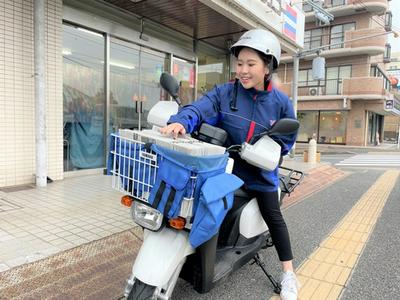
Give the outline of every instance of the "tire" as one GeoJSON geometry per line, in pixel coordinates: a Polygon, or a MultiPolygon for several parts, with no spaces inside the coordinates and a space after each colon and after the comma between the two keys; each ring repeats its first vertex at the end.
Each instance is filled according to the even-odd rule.
{"type": "Polygon", "coordinates": [[[127,300],[149,300],[153,299],[153,295],[155,290],[155,287],[146,284],[137,279],[136,279],[133,286],[131,291],[128,296],[127,300]]]}

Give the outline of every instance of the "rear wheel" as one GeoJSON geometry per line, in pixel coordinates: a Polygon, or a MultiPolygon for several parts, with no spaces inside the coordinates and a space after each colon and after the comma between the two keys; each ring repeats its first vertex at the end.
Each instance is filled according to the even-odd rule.
{"type": "Polygon", "coordinates": [[[153,299],[153,295],[155,291],[155,287],[146,284],[137,279],[136,279],[127,299],[130,300],[149,300],[153,299]]]}

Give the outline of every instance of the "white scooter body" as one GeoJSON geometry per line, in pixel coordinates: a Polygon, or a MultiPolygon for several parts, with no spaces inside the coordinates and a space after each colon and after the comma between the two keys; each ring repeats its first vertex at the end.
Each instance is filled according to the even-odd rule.
{"type": "MultiPolygon", "coordinates": [[[[164,227],[161,231],[153,232],[145,229],[143,242],[135,261],[132,270],[132,274],[125,292],[126,297],[130,291],[128,285],[131,289],[135,279],[152,286],[157,287],[155,291],[155,299],[169,299],[172,293],[182,267],[189,255],[195,252],[195,249],[190,245],[188,232],[181,230],[180,231],[164,227]]],[[[241,213],[239,230],[240,234],[247,239],[258,236],[266,232],[268,228],[263,219],[258,206],[256,198],[254,198],[246,204],[241,213]]],[[[149,115],[153,124],[157,127],[165,126],[165,118],[156,118],[152,117],[152,111],[167,111],[172,115],[177,108],[176,102],[163,101],[158,103],[150,110],[149,115]],[[163,105],[161,110],[156,106],[163,105]],[[155,120],[162,120],[158,123],[153,121],[155,120]]],[[[231,172],[234,160],[230,159],[232,162],[228,163],[227,172],[231,172]]]]}
{"type": "MultiPolygon", "coordinates": [[[[181,269],[186,260],[187,256],[194,253],[195,249],[190,245],[188,232],[181,230],[179,231],[165,227],[157,232],[150,231],[145,229],[144,232],[143,243],[139,251],[132,269],[132,276],[149,285],[157,287],[160,294],[158,299],[169,299],[178,278],[181,269]],[[161,295],[162,288],[165,292],[161,295]]],[[[265,233],[268,229],[261,215],[256,199],[254,197],[245,207],[242,211],[240,219],[240,234],[247,238],[251,238],[265,233]]]]}

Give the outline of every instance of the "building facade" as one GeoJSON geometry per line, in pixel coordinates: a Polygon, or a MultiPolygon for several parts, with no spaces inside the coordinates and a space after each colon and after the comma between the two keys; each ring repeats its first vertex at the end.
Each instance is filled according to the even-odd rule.
{"type": "MultiPolygon", "coordinates": [[[[400,102],[395,100],[400,98],[400,52],[391,53],[391,58],[390,62],[386,64],[386,71],[389,76],[391,82],[393,94],[394,94],[394,99],[392,103],[389,99],[388,106],[391,107],[397,104],[397,108],[393,107],[394,108],[400,111],[400,102]]],[[[399,142],[400,132],[400,116],[388,116],[385,121],[384,130],[384,141],[390,143],[394,143],[399,142]]]]}
{"type": "MultiPolygon", "coordinates": [[[[364,146],[377,144],[385,139],[384,123],[391,116],[398,116],[400,112],[395,108],[399,103],[398,96],[394,96],[388,75],[384,64],[390,61],[390,46],[387,42],[387,34],[391,29],[391,14],[388,10],[389,5],[387,0],[372,1],[368,0],[357,1],[353,0],[326,0],[321,3],[323,8],[334,16],[334,20],[328,24],[323,24],[315,18],[315,14],[310,6],[303,6],[306,16],[304,50],[319,49],[308,55],[301,56],[298,87],[298,117],[301,123],[301,127],[298,138],[298,142],[308,142],[312,137],[316,138],[318,143],[364,146]],[[325,80],[313,80],[312,61],[318,54],[325,58],[325,80]],[[392,108],[386,105],[392,101],[397,104],[392,108]]],[[[291,94],[292,68],[292,57],[286,55],[282,60],[284,66],[280,68],[279,75],[283,82],[283,89],[286,93],[291,94]]]]}
{"type": "MultiPolygon", "coordinates": [[[[180,85],[180,97],[183,103],[188,103],[217,84],[229,80],[232,72],[228,48],[247,29],[262,27],[272,30],[280,36],[283,47],[289,53],[297,48],[295,41],[297,37],[292,31],[290,38],[281,33],[284,6],[288,1],[274,1],[252,0],[251,11],[246,8],[247,0],[226,1],[222,0],[202,1],[142,0],[138,1],[124,0],[45,0],[46,122],[47,176],[54,181],[65,177],[103,171],[106,165],[109,134],[121,128],[142,128],[147,126],[146,119],[148,111],[158,101],[169,99],[158,83],[161,72],[169,72],[176,77],[180,85]],[[262,13],[269,14],[267,19],[262,13]]],[[[34,183],[36,170],[35,123],[35,109],[34,20],[35,0],[0,0],[0,141],[0,187],[28,184],[34,183]]]]}

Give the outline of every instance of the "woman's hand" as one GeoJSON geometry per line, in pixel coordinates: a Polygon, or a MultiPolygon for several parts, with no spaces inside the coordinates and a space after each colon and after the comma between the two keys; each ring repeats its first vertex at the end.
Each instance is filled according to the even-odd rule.
{"type": "Polygon", "coordinates": [[[186,134],[186,131],[183,125],[179,123],[172,123],[160,129],[160,132],[163,134],[168,135],[172,135],[174,139],[176,139],[180,133],[182,135],[186,134]]]}

